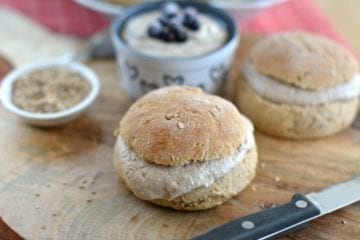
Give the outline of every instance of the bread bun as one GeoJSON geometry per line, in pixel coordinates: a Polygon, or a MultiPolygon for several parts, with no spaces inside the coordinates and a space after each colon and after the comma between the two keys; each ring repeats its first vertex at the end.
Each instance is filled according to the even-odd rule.
{"type": "Polygon", "coordinates": [[[280,34],[275,34],[264,38],[257,42],[251,50],[249,54],[249,59],[253,64],[258,72],[262,74],[273,78],[286,84],[292,85],[302,89],[315,90],[321,90],[336,86],[348,82],[358,71],[358,65],[356,59],[345,49],[336,43],[324,37],[319,36],[303,32],[288,32],[280,34]]]}
{"type": "Polygon", "coordinates": [[[167,87],[152,92],[137,101],[127,112],[121,122],[115,147],[114,162],[117,173],[128,188],[138,197],[162,206],[185,210],[200,210],[210,208],[221,204],[238,193],[254,178],[257,162],[257,153],[253,133],[253,127],[250,121],[239,113],[236,107],[226,100],[203,92],[198,88],[186,87],[167,87]]]}
{"type": "Polygon", "coordinates": [[[233,104],[222,98],[213,95],[205,94],[200,88],[186,87],[168,87],[153,92],[145,96],[132,105],[123,118],[120,124],[119,133],[124,139],[127,144],[143,159],[153,163],[172,166],[185,164],[194,161],[204,161],[227,156],[233,153],[237,147],[245,141],[245,127],[237,109],[233,104]]]}
{"type": "Polygon", "coordinates": [[[240,110],[253,121],[256,128],[266,133],[280,137],[296,139],[318,138],[331,135],[339,132],[351,125],[358,112],[360,88],[360,77],[356,60],[346,50],[330,40],[303,32],[288,32],[265,37],[256,43],[250,51],[248,56],[241,68],[237,86],[236,103],[240,110]]]}

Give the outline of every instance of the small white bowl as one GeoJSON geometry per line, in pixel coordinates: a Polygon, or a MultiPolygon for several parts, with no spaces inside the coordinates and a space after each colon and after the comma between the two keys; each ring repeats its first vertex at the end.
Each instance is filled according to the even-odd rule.
{"type": "Polygon", "coordinates": [[[58,60],[39,62],[26,65],[16,69],[11,72],[3,79],[0,91],[0,97],[4,107],[9,111],[21,118],[23,121],[32,125],[46,127],[56,126],[64,124],[78,117],[94,102],[98,95],[100,90],[100,83],[97,76],[93,70],[80,63],[74,62],[71,63],[58,60]],[[86,98],[76,105],[63,111],[51,113],[35,113],[26,111],[16,106],[12,100],[13,85],[19,76],[34,70],[47,68],[50,67],[61,67],[80,74],[90,83],[91,87],[90,93],[88,94],[86,98]]]}

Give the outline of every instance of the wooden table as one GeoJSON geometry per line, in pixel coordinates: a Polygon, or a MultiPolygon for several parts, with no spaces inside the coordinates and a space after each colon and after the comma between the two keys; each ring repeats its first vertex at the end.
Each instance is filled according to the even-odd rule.
{"type": "MultiPolygon", "coordinates": [[[[0,239],[88,239],[186,239],[235,218],[278,204],[286,203],[295,192],[308,193],[346,179],[360,172],[360,119],[358,118],[351,128],[333,137],[308,141],[291,141],[273,138],[257,132],[256,139],[258,145],[260,160],[255,180],[243,192],[221,206],[210,210],[197,212],[183,212],[166,209],[141,201],[127,191],[117,177],[112,165],[112,152],[115,139],[113,133],[121,117],[133,101],[118,87],[116,64],[112,61],[97,61],[90,63],[102,79],[102,90],[99,98],[86,114],[77,120],[63,127],[55,129],[38,129],[22,124],[18,119],[1,108],[0,113],[1,150],[0,161],[0,239]]],[[[321,240],[358,239],[360,232],[360,202],[351,206],[312,222],[308,228],[283,239],[317,239],[321,240]]],[[[241,57],[256,38],[251,35],[246,35],[236,61],[241,62],[241,57]]]]}

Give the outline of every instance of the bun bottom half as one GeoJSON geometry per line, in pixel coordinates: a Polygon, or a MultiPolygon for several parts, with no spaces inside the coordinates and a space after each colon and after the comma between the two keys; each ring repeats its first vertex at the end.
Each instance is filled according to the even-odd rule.
{"type": "Polygon", "coordinates": [[[358,112],[359,102],[359,98],[355,98],[344,101],[337,101],[311,106],[304,106],[276,103],[264,98],[252,89],[244,79],[240,79],[238,83],[236,97],[235,101],[241,112],[251,119],[257,129],[265,133],[278,137],[294,139],[306,139],[323,137],[335,134],[349,127],[356,117],[358,112]]]}
{"type": "MultiPolygon", "coordinates": [[[[161,206],[179,210],[184,210],[191,211],[208,209],[220,205],[240,192],[252,181],[255,176],[258,159],[256,146],[244,155],[244,159],[225,176],[219,179],[209,186],[207,187],[200,187],[182,195],[178,196],[171,200],[165,199],[156,199],[152,200],[142,199],[148,201],[161,206]]],[[[128,190],[132,191],[127,182],[129,181],[121,173],[118,169],[119,160],[119,156],[115,154],[114,159],[115,169],[128,190]]]]}

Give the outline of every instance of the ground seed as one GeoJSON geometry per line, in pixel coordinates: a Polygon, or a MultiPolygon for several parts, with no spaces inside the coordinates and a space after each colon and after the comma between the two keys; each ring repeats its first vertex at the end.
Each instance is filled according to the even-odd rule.
{"type": "Polygon", "coordinates": [[[50,113],[62,111],[71,108],[79,103],[89,94],[91,86],[89,82],[80,74],[61,67],[48,67],[50,68],[39,69],[32,71],[21,76],[14,82],[13,89],[13,101],[16,106],[28,112],[43,113],[50,113]]]}

